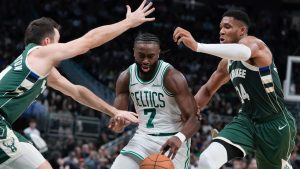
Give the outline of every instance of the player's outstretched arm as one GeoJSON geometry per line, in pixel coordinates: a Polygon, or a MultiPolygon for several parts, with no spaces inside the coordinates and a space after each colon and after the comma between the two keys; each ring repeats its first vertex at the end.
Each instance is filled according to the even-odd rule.
{"type": "Polygon", "coordinates": [[[196,116],[197,109],[195,100],[189,89],[187,82],[183,75],[178,71],[172,68],[170,68],[167,72],[164,78],[164,84],[167,90],[173,94],[180,110],[182,114],[183,126],[182,130],[174,136],[167,140],[167,142],[163,145],[161,149],[163,153],[166,151],[166,147],[170,147],[170,152],[167,156],[172,158],[173,160],[175,156],[182,143],[187,139],[191,138],[193,134],[197,132],[198,131],[200,126],[200,122],[198,118],[196,116]]]}
{"type": "Polygon", "coordinates": [[[232,60],[238,60],[247,61],[251,56],[252,51],[250,47],[244,44],[240,43],[220,44],[208,44],[200,43],[196,42],[190,32],[180,27],[177,27],[174,32],[173,37],[174,40],[178,45],[182,43],[189,48],[194,51],[208,54],[216,56],[222,58],[232,60]]]}
{"type": "Polygon", "coordinates": [[[48,77],[48,85],[53,88],[61,92],[66,95],[71,97],[78,102],[84,105],[94,109],[98,111],[103,112],[107,114],[112,117],[119,117],[123,119],[123,118],[129,121],[136,123],[138,122],[137,115],[136,113],[132,112],[125,111],[117,109],[104,101],[100,98],[95,95],[95,94],[85,87],[80,85],[75,85],[73,84],[61,75],[60,74],[56,69],[57,68],[53,68],[50,73],[48,77]]]}
{"type": "Polygon", "coordinates": [[[146,22],[155,20],[155,18],[147,18],[147,16],[151,14],[154,10],[152,6],[152,2],[146,4],[146,0],[144,0],[138,9],[136,9],[133,13],[128,5],[127,10],[126,18],[119,22],[109,25],[101,26],[91,30],[81,37],[72,41],[65,43],[56,43],[45,46],[40,47],[39,49],[32,52],[30,54],[32,58],[39,58],[39,64],[43,67],[40,74],[44,75],[48,73],[52,69],[53,65],[55,65],[59,62],[66,59],[71,58],[84,53],[109,41],[113,39],[121,34],[131,28],[136,27],[146,22]]]}

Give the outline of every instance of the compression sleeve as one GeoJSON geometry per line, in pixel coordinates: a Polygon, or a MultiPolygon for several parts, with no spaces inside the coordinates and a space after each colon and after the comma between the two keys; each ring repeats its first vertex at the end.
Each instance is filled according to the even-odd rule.
{"type": "Polygon", "coordinates": [[[251,51],[250,48],[242,44],[210,44],[198,43],[197,50],[197,52],[205,53],[227,59],[232,60],[236,60],[245,61],[249,59],[251,55],[251,51]]]}

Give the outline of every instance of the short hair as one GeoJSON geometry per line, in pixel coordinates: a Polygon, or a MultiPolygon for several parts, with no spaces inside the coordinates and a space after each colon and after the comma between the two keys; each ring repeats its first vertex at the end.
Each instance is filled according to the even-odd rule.
{"type": "Polygon", "coordinates": [[[228,10],[224,13],[222,17],[232,17],[238,20],[243,22],[248,28],[250,24],[250,22],[249,17],[247,13],[241,10],[235,9],[232,9],[228,10]]]}
{"type": "Polygon", "coordinates": [[[158,44],[159,45],[160,45],[160,41],[158,37],[156,35],[149,33],[139,33],[135,39],[134,42],[134,44],[139,43],[137,42],[149,43],[153,42],[158,44]]]}
{"type": "Polygon", "coordinates": [[[54,29],[55,28],[58,30],[60,30],[60,25],[56,23],[53,19],[47,17],[44,17],[34,20],[31,22],[30,23],[26,29],[25,34],[24,40],[25,44],[26,45],[30,43],[40,44],[43,39],[48,36],[50,37],[54,37],[55,32],[54,29]]]}

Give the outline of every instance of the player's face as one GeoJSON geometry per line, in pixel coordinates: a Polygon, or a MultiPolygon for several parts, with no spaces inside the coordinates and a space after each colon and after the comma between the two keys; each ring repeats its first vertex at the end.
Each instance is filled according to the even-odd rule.
{"type": "Polygon", "coordinates": [[[145,42],[137,42],[134,46],[134,53],[135,61],[137,64],[140,72],[143,73],[150,73],[154,71],[156,67],[158,61],[160,50],[160,48],[158,44],[154,42],[153,43],[151,42],[143,43],[145,42]]]}
{"type": "Polygon", "coordinates": [[[220,33],[219,31],[220,36],[219,41],[220,39],[220,43],[236,43],[241,39],[245,32],[245,28],[240,21],[239,21],[232,17],[226,17],[226,16],[222,18],[220,25],[220,33]]]}

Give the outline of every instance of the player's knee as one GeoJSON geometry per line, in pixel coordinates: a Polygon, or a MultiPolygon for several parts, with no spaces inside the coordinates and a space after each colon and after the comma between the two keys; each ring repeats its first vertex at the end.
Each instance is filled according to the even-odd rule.
{"type": "Polygon", "coordinates": [[[213,162],[211,157],[206,153],[202,153],[200,156],[199,160],[198,169],[217,169],[215,168],[214,167],[213,162]]]}

